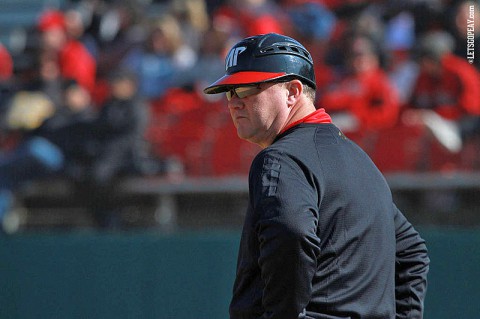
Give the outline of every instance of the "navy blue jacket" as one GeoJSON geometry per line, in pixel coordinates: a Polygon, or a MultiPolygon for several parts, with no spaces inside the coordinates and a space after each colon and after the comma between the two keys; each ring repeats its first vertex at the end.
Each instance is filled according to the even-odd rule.
{"type": "Polygon", "coordinates": [[[390,318],[422,318],[429,259],[424,241],[393,203],[391,192],[383,176],[365,153],[332,124],[300,124],[280,135],[272,145],[261,151],[252,163],[249,178],[249,205],[242,234],[230,313],[232,319],[273,318],[277,319],[314,318],[330,319],[337,318],[385,319],[390,318]]]}

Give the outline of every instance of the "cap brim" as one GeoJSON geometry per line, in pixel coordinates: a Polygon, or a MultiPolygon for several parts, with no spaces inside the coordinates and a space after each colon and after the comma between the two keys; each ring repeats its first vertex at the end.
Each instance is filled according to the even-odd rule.
{"type": "Polygon", "coordinates": [[[225,92],[228,90],[228,87],[245,84],[259,83],[267,81],[272,80],[285,76],[287,74],[284,72],[275,73],[269,72],[246,71],[242,72],[238,72],[233,74],[223,76],[211,85],[204,89],[204,94],[215,94],[225,92]]]}

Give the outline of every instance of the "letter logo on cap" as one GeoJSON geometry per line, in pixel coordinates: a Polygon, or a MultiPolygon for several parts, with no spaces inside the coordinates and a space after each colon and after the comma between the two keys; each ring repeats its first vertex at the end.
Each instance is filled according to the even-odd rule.
{"type": "Polygon", "coordinates": [[[238,55],[246,50],[246,47],[242,46],[241,47],[237,47],[232,49],[229,53],[226,59],[226,70],[231,67],[236,66],[238,62],[238,55]]]}

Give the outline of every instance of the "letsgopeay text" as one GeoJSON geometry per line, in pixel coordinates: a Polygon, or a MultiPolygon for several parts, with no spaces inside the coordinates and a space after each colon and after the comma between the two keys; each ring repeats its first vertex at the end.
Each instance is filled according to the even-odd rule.
{"type": "Polygon", "coordinates": [[[468,61],[472,64],[474,60],[475,56],[475,29],[474,25],[475,19],[474,5],[469,6],[469,16],[467,20],[467,57],[468,61]]]}

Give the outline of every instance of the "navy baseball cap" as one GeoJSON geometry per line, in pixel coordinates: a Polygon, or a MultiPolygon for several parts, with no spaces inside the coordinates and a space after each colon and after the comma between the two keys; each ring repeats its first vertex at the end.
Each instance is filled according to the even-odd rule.
{"type": "Polygon", "coordinates": [[[274,33],[271,33],[249,37],[244,39],[235,44],[229,52],[226,58],[225,63],[226,74],[203,90],[205,94],[215,94],[225,92],[233,86],[266,82],[288,77],[297,78],[315,89],[316,85],[312,57],[305,47],[297,41],[290,37],[274,33]]]}

